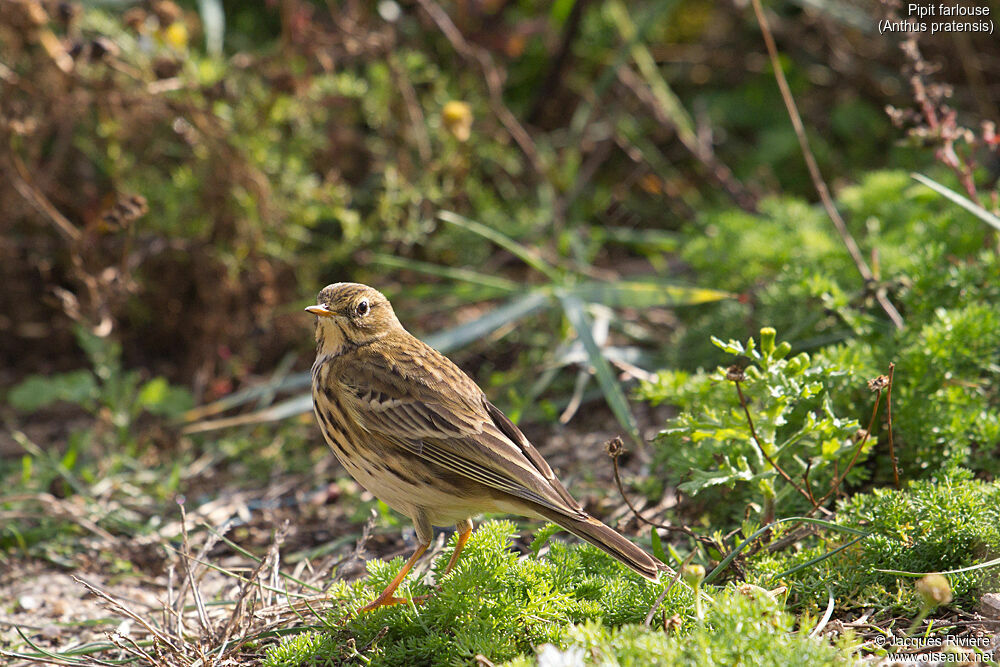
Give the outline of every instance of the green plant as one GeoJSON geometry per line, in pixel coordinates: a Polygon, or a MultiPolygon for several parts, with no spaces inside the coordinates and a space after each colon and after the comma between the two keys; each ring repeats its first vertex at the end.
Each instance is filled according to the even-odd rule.
{"type": "Polygon", "coordinates": [[[726,522],[743,515],[746,504],[752,501],[764,524],[773,520],[778,505],[784,514],[810,508],[827,494],[840,472],[850,469],[847,480],[854,483],[866,477],[865,469],[847,465],[854,456],[862,462],[872,446],[858,441],[858,422],[835,414],[829,389],[829,381],[851,370],[815,363],[805,352],[789,357],[790,345],[786,342],[776,345],[774,329],[762,328],[760,345],[751,337],[745,345],[737,341],[724,342],[713,337],[713,343],[732,357],[749,357],[750,365],[743,369],[736,365],[708,373],[661,372],[654,382],[643,383],[639,394],[654,404],[668,400],[682,410],[656,438],[655,465],[666,481],[712,510],[716,517],[726,522]]]}
{"type": "Polygon", "coordinates": [[[946,573],[957,603],[973,602],[977,591],[996,584],[1000,559],[1000,484],[973,480],[967,471],[958,470],[935,481],[913,481],[903,490],[879,489],[849,497],[840,503],[836,523],[871,534],[838,554],[800,569],[796,568],[846,541],[842,532],[821,530],[816,543],[805,548],[777,553],[763,551],[751,559],[752,579],[767,587],[780,579],[790,586],[789,602],[796,608],[816,610],[827,604],[828,597],[833,596],[839,608],[873,607],[883,613],[917,614],[923,605],[911,581],[930,573],[946,573]]]}
{"type": "MultiPolygon", "coordinates": [[[[670,583],[666,578],[658,584],[647,583],[601,552],[588,546],[568,546],[555,540],[548,541],[548,554],[540,558],[521,558],[509,548],[515,525],[505,521],[492,521],[482,524],[471,537],[454,571],[433,589],[423,583],[411,583],[409,594],[432,593],[421,606],[400,605],[358,615],[352,611],[373,596],[398,570],[402,561],[369,563],[369,578],[352,584],[336,582],[329,594],[338,604],[326,620],[327,630],[307,632],[286,640],[269,651],[267,662],[269,666],[334,663],[352,658],[373,665],[424,664],[452,664],[473,661],[478,653],[498,662],[531,651],[534,645],[561,640],[567,624],[594,620],[610,626],[642,622],[656,598],[670,583]]],[[[672,586],[661,604],[668,613],[689,617],[694,606],[691,592],[684,585],[672,586]]],[[[440,557],[432,568],[439,578],[448,558],[440,557]]]]}
{"type": "Polygon", "coordinates": [[[855,638],[847,632],[834,644],[809,635],[803,621],[795,633],[796,619],[785,611],[782,603],[755,586],[733,586],[718,592],[709,606],[704,621],[681,625],[663,615],[670,629],[632,624],[614,628],[595,621],[568,626],[560,642],[565,648],[561,651],[550,645],[537,648],[537,657],[520,657],[506,664],[510,667],[558,664],[560,654],[566,656],[566,663],[572,664],[586,656],[591,656],[595,663],[640,667],[652,664],[714,664],[779,665],[783,664],[846,665],[860,663],[853,653],[856,649],[855,638]]]}
{"type": "Polygon", "coordinates": [[[71,403],[81,408],[94,417],[105,444],[118,448],[134,448],[135,437],[134,428],[136,421],[144,412],[174,420],[193,405],[192,397],[187,390],[169,384],[164,377],[156,377],[144,382],[142,371],[123,369],[121,361],[121,345],[115,341],[97,336],[81,325],[75,328],[78,343],[91,363],[91,368],[50,375],[31,375],[10,390],[6,398],[12,407],[21,412],[30,413],[60,402],[71,403]]]}

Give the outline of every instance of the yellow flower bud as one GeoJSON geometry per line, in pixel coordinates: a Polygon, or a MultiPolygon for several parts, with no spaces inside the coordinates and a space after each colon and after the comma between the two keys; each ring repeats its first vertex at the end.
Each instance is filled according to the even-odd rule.
{"type": "Polygon", "coordinates": [[[466,102],[452,100],[445,104],[442,110],[442,118],[445,128],[457,139],[462,142],[466,141],[470,138],[473,119],[471,108],[466,102]]]}

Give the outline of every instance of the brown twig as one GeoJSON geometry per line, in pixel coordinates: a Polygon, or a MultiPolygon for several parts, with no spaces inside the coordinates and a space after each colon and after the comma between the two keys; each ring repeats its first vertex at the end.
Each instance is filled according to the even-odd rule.
{"type": "MultiPolygon", "coordinates": [[[[181,521],[183,552],[184,557],[182,561],[188,584],[192,592],[196,605],[198,619],[202,629],[205,633],[209,632],[210,627],[207,612],[195,578],[190,558],[191,552],[186,523],[186,514],[183,502],[180,502],[181,521]]],[[[178,610],[179,615],[183,610],[178,610]]],[[[179,600],[183,599],[182,595],[179,600]]]]}
{"type": "Polygon", "coordinates": [[[625,451],[624,443],[619,435],[605,443],[605,449],[612,460],[614,476],[617,488],[622,498],[633,514],[638,520],[652,527],[682,533],[714,548],[722,550],[723,545],[719,545],[713,540],[697,534],[687,526],[677,526],[656,522],[644,517],[627,496],[621,479],[618,459],[625,451]]]}
{"type": "Polygon", "coordinates": [[[258,584],[265,569],[269,567],[273,572],[277,572],[279,565],[279,550],[284,542],[289,529],[289,522],[287,518],[274,535],[273,540],[266,557],[260,560],[251,574],[241,585],[233,611],[223,631],[220,643],[223,648],[227,645],[237,628],[241,627],[242,631],[237,638],[238,642],[245,639],[249,624],[244,623],[244,615],[248,607],[252,612],[253,604],[252,598],[249,606],[246,602],[252,591],[258,591],[258,600],[265,606],[269,606],[264,600],[265,594],[258,584]]]}
{"type": "Polygon", "coordinates": [[[893,381],[895,363],[889,363],[888,382],[886,389],[886,399],[888,438],[890,458],[892,463],[894,482],[895,489],[900,489],[899,471],[894,450],[893,432],[891,408],[891,392],[893,381]]]}
{"type": "Polygon", "coordinates": [[[811,457],[807,462],[803,475],[803,485],[808,494],[810,501],[814,506],[817,504],[814,497],[809,480],[809,475],[813,461],[811,457]]]}
{"type": "Polygon", "coordinates": [[[69,241],[75,243],[81,239],[81,231],[61,213],[42,191],[33,185],[27,167],[19,157],[11,151],[8,161],[11,167],[8,171],[12,184],[17,192],[42,215],[50,221],[60,233],[64,237],[69,241]]]}
{"type": "MultiPolygon", "coordinates": [[[[812,181],[824,208],[830,218],[863,279],[867,282],[874,281],[874,275],[833,201],[808,142],[806,131],[782,68],[774,39],[762,7],[760,0],[752,0],[754,11],[761,30],[779,89],[790,118],[812,181]]],[[[902,317],[886,295],[876,290],[876,298],[896,328],[901,329],[904,325],[902,317]]]]}
{"type": "Polygon", "coordinates": [[[889,379],[885,376],[880,376],[868,382],[870,387],[876,392],[876,397],[871,418],[868,426],[855,449],[852,457],[842,474],[836,475],[830,491],[821,498],[817,505],[807,516],[810,516],[821,505],[833,495],[836,493],[841,483],[856,463],[857,459],[871,435],[873,427],[874,428],[882,391],[887,385],[889,379]]]}
{"type": "Polygon", "coordinates": [[[426,128],[426,121],[415,90],[411,82],[406,76],[396,57],[389,57],[388,64],[391,72],[403,99],[408,114],[414,140],[421,160],[426,163],[432,159],[432,152],[430,140],[426,128]]]}
{"type": "Polygon", "coordinates": [[[146,621],[144,617],[131,609],[121,601],[96,586],[85,581],[73,575],[72,579],[81,585],[94,595],[107,603],[114,612],[132,620],[145,629],[149,634],[157,639],[170,651],[182,656],[184,653],[180,646],[174,643],[174,639],[163,633],[153,625],[146,621]]]}

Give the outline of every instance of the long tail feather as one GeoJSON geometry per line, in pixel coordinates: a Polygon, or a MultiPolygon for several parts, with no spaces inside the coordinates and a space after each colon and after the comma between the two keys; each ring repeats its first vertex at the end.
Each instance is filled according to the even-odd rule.
{"type": "Polygon", "coordinates": [[[660,572],[671,572],[670,568],[650,555],[617,532],[593,517],[577,519],[549,510],[538,508],[536,510],[546,518],[578,537],[601,549],[626,565],[645,578],[656,581],[660,572]]]}

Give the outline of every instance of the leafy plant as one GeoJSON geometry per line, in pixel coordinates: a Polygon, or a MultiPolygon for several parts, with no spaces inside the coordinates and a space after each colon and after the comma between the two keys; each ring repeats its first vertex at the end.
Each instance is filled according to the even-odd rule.
{"type": "Polygon", "coordinates": [[[82,326],[77,326],[75,330],[78,342],[93,368],[49,375],[32,375],[11,389],[7,396],[10,405],[21,412],[34,412],[59,402],[75,404],[112,427],[119,444],[132,443],[134,422],[144,412],[172,419],[178,417],[194,403],[190,393],[182,388],[170,385],[164,377],[156,377],[143,383],[141,371],[123,369],[121,362],[121,345],[115,341],[97,336],[82,326]]]}
{"type": "MultiPolygon", "coordinates": [[[[858,442],[858,421],[836,415],[829,390],[829,379],[851,372],[847,369],[817,364],[805,352],[789,357],[791,346],[786,342],[776,345],[774,329],[761,329],[760,345],[751,337],[746,344],[712,338],[715,345],[734,358],[749,357],[750,365],[743,369],[737,365],[691,376],[676,372],[662,371],[654,382],[643,383],[639,394],[654,404],[668,400],[682,409],[656,439],[655,461],[666,480],[727,520],[743,514],[742,507],[756,498],[754,506],[765,523],[772,521],[779,502],[783,513],[812,508],[813,500],[822,499],[855,454],[863,461],[872,445],[858,442]]],[[[852,468],[847,480],[855,482],[867,476],[863,468],[852,468]]]]}
{"type": "Polygon", "coordinates": [[[799,631],[795,633],[796,619],[785,611],[782,603],[762,589],[752,586],[734,586],[718,592],[709,606],[704,621],[678,627],[667,616],[672,632],[640,625],[626,625],[616,628],[595,621],[569,626],[565,631],[562,642],[567,648],[559,649],[552,645],[537,647],[535,656],[524,656],[507,663],[511,667],[526,667],[530,665],[575,664],[585,656],[592,656],[595,664],[609,664],[639,667],[652,664],[728,664],[773,665],[781,664],[848,665],[860,662],[852,653],[856,648],[852,635],[846,632],[834,645],[805,632],[807,619],[800,619],[799,631]]]}

